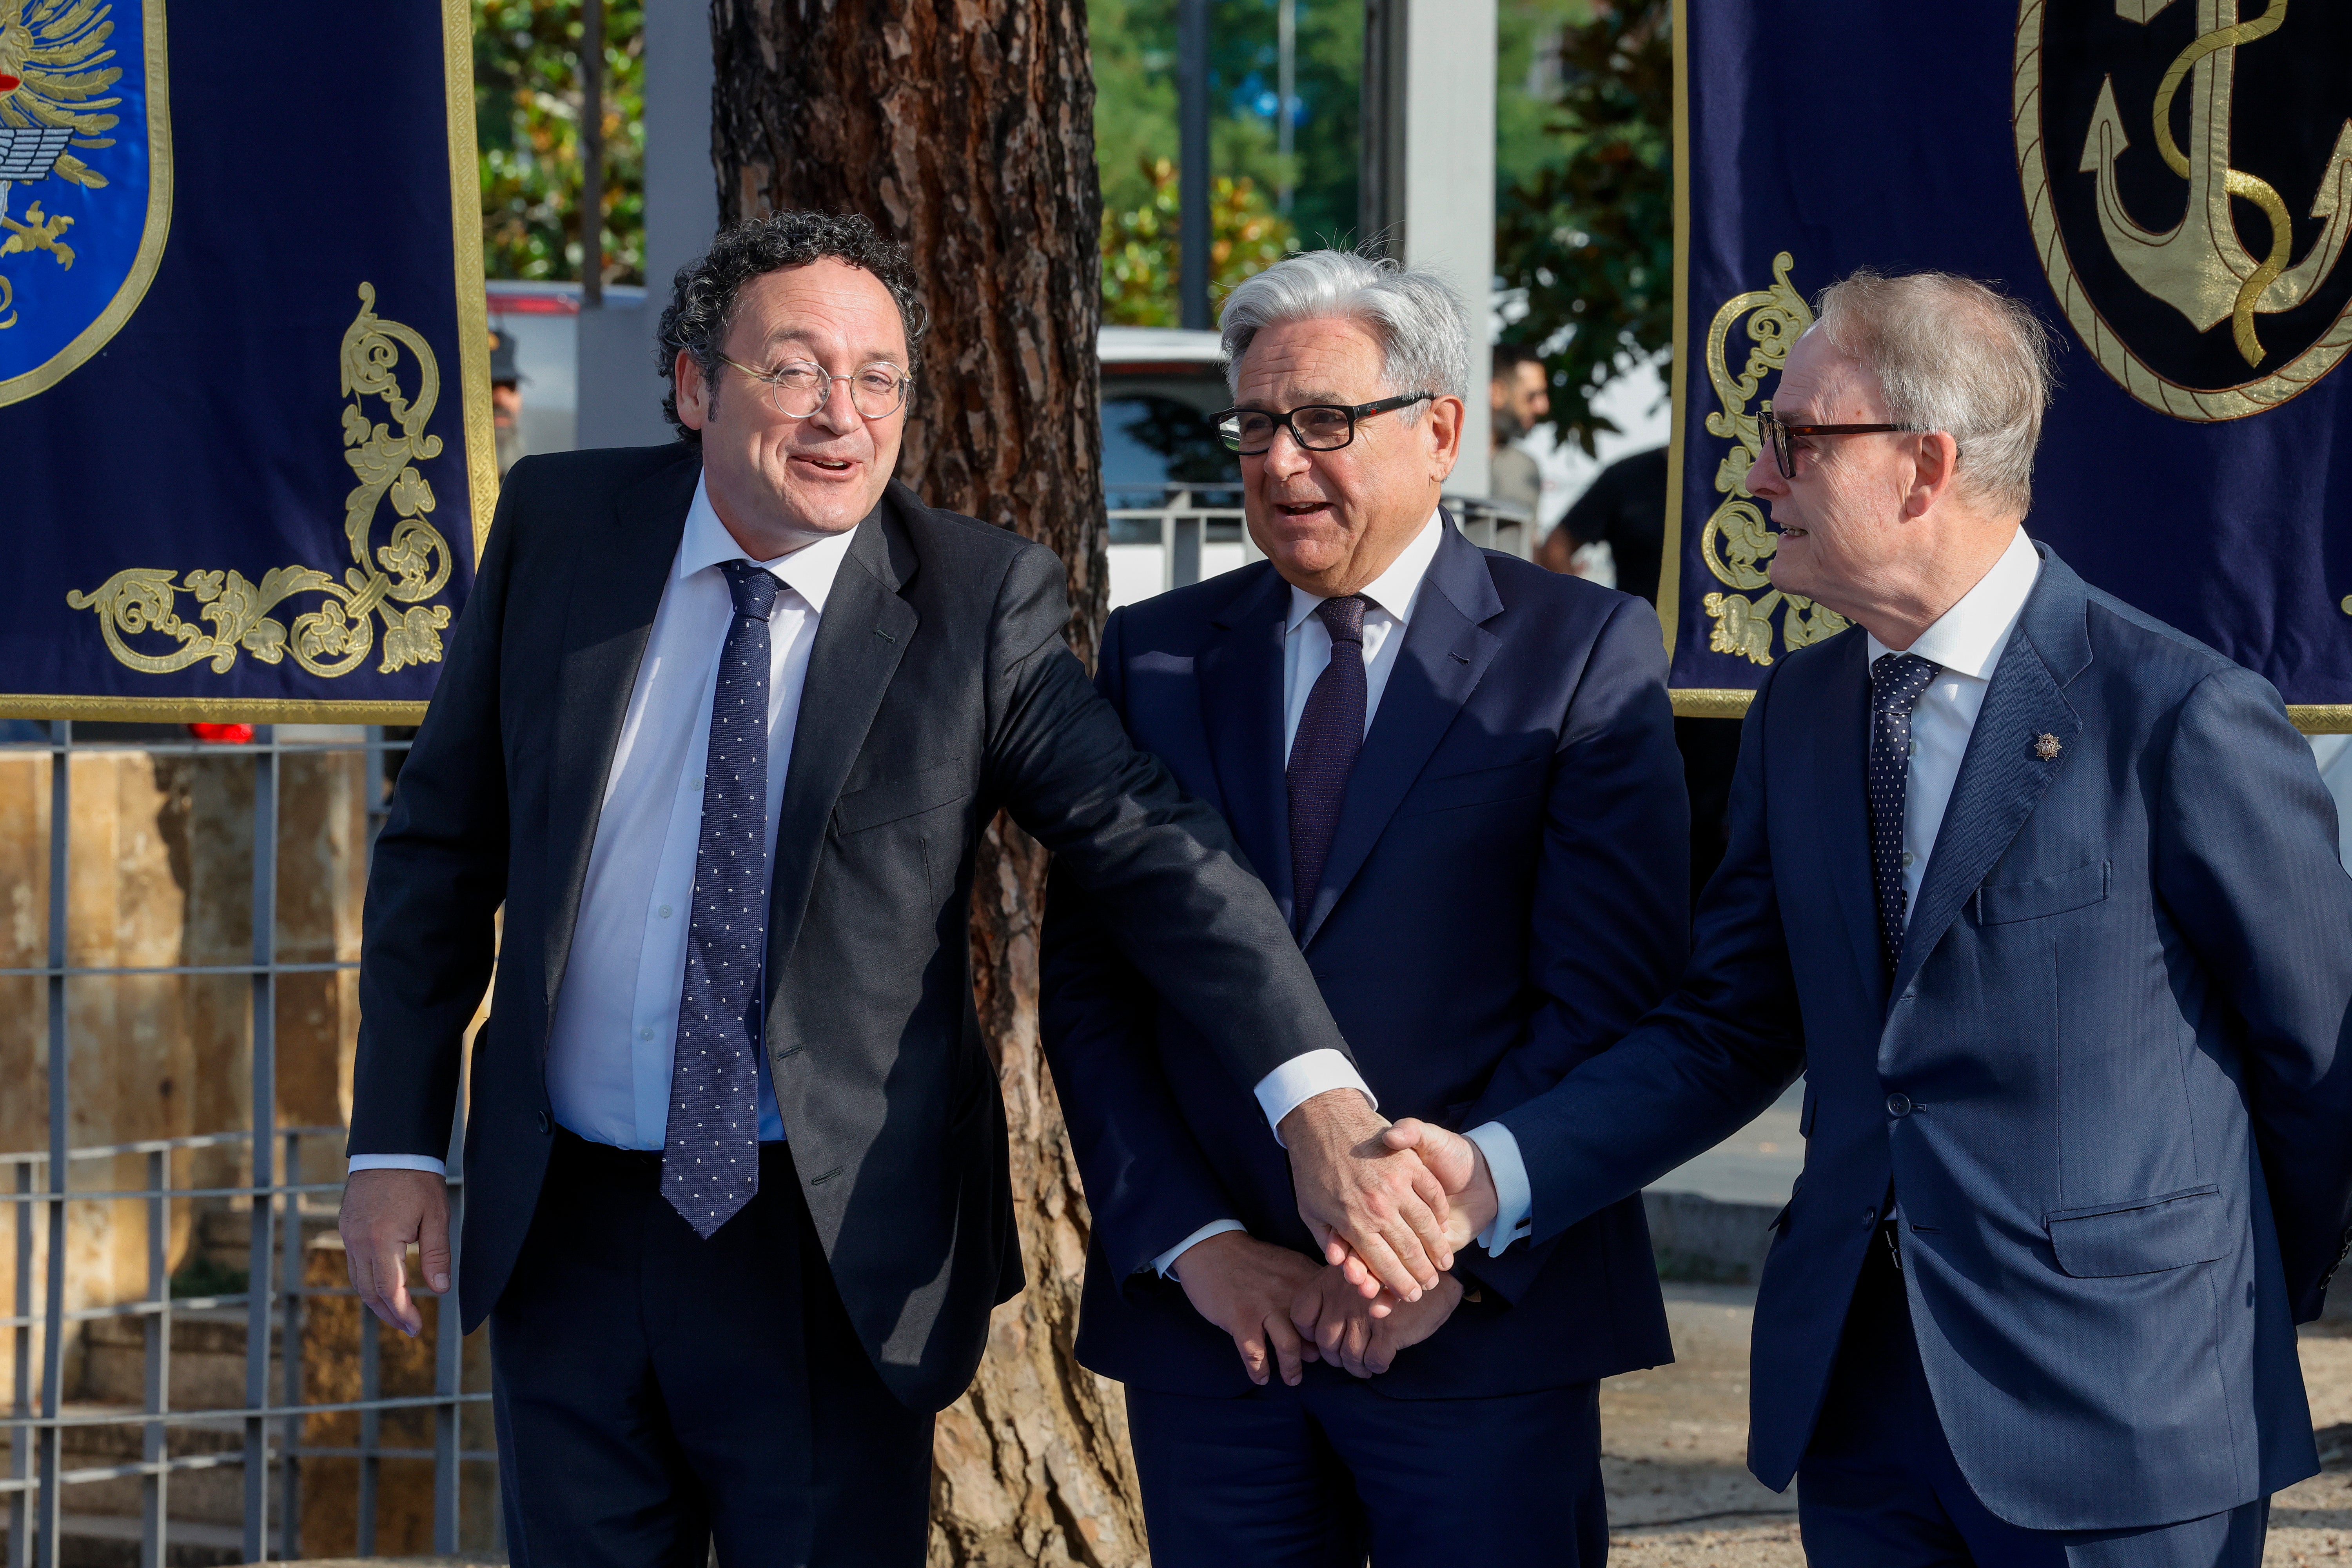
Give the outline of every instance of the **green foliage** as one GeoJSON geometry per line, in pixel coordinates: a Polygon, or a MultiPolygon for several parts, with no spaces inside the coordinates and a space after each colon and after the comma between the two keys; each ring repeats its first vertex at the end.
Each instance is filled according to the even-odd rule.
{"type": "MultiPolygon", "coordinates": [[[[1104,316],[1105,324],[1173,327],[1181,322],[1179,295],[1181,244],[1176,167],[1165,158],[1144,163],[1139,172],[1151,195],[1142,205],[1128,210],[1105,210],[1102,236],[1104,316]]],[[[1265,268],[1296,248],[1295,229],[1276,213],[1250,178],[1219,175],[1211,182],[1211,307],[1241,280],[1265,268]]]]}
{"type": "Polygon", "coordinates": [[[247,1271],[230,1268],[209,1257],[197,1255],[190,1258],[169,1280],[170,1294],[176,1300],[242,1294],[247,1289],[249,1279],[247,1271]]]}
{"type": "Polygon", "coordinates": [[[1589,21],[1592,8],[1590,0],[1497,0],[1496,185],[1498,198],[1514,185],[1534,179],[1545,166],[1560,161],[1559,139],[1551,132],[1562,87],[1559,51],[1563,35],[1589,21]]]}
{"type": "MultiPolygon", "coordinates": [[[[581,14],[579,0],[473,0],[476,97],[486,272],[492,279],[576,280],[581,275],[579,122],[582,104],[578,78],[581,14]]],[[[603,237],[605,282],[635,284],[644,281],[642,0],[608,0],[604,23],[603,237]]]]}
{"type": "MultiPolygon", "coordinates": [[[[1229,196],[1213,196],[1213,244],[1236,243],[1244,255],[1263,238],[1239,235],[1252,221],[1242,208],[1276,221],[1285,248],[1354,242],[1357,214],[1357,153],[1363,21],[1361,0],[1297,0],[1295,92],[1300,105],[1289,159],[1279,153],[1277,0],[1215,0],[1211,19],[1211,153],[1218,189],[1252,193],[1228,214],[1229,196]],[[1289,186],[1290,210],[1277,214],[1275,195],[1289,186]]],[[[1096,144],[1106,208],[1106,320],[1133,322],[1178,317],[1172,267],[1177,217],[1173,186],[1162,190],[1156,172],[1179,155],[1175,70],[1176,0],[1087,0],[1096,92],[1096,144]],[[1154,260],[1163,227],[1168,260],[1154,260]],[[1130,242],[1142,246],[1140,254],[1126,257],[1130,242]]],[[[1214,289],[1246,277],[1221,262],[1214,289]]]]}
{"type": "Polygon", "coordinates": [[[1672,49],[1669,0],[1628,0],[1561,36],[1562,95],[1548,132],[1558,146],[1558,161],[1509,185],[1497,205],[1496,270],[1504,287],[1524,290],[1528,312],[1506,331],[1507,341],[1554,347],[1546,361],[1551,380],[1551,424],[1591,453],[1598,433],[1617,428],[1591,406],[1593,396],[1615,375],[1671,347],[1673,333],[1672,49]]]}

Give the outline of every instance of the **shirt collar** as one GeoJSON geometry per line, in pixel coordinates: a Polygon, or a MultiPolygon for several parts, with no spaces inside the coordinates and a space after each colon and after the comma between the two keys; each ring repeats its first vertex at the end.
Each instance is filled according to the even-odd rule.
{"type": "MultiPolygon", "coordinates": [[[[2013,535],[2006,550],[1974,587],[1927,629],[1907,651],[1939,666],[1945,672],[1989,681],[2019,619],[2041,570],[2041,558],[2021,526],[2013,535]]],[[[1868,656],[1872,663],[1891,649],[1866,632],[1868,656]]]]}
{"type": "MultiPolygon", "coordinates": [[[[792,587],[820,614],[855,533],[856,529],[825,536],[773,560],[754,563],[792,587]]],[[[705,482],[698,478],[678,552],[677,575],[681,581],[697,571],[717,568],[728,561],[751,559],[710,506],[705,482]]]]}
{"type": "MultiPolygon", "coordinates": [[[[1434,510],[1428,521],[1381,574],[1358,592],[1374,606],[1388,613],[1400,626],[1409,622],[1419,587],[1443,540],[1443,515],[1434,510]]],[[[1296,632],[1325,600],[1294,585],[1291,589],[1291,605],[1285,634],[1296,632]]]]}

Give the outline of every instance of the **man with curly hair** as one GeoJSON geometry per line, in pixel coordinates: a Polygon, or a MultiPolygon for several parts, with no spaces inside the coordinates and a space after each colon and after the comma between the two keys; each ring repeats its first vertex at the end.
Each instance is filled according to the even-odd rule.
{"type": "Polygon", "coordinates": [[[490,1322],[507,1538],[516,1564],[560,1568],[724,1563],[919,1564],[925,1552],[932,1417],[969,1384],[993,1307],[1020,1289],[1002,1108],[973,1009],[966,953],[975,844],[1000,808],[1055,852],[1129,960],[1184,1005],[1207,1051],[1257,1096],[1296,1168],[1303,1217],[1370,1255],[1409,1298],[1439,1282],[1444,1197],[1416,1155],[1386,1152],[1371,1107],[1352,1089],[1305,1095],[1347,1051],[1282,916],[1218,817],[1131,743],[1066,647],[1063,563],[1014,533],[929,508],[893,478],[925,324],[905,255],[860,217],[790,212],[732,227],[677,279],[659,350],[679,445],[524,458],[512,471],[436,699],[404,767],[370,875],[344,1232],[355,1289],[383,1320],[417,1332],[404,1249],[418,1245],[423,1286],[451,1288],[446,1151],[466,1030],[496,966],[498,1006],[474,1045],[465,1153],[462,1323],[490,1322]]]}

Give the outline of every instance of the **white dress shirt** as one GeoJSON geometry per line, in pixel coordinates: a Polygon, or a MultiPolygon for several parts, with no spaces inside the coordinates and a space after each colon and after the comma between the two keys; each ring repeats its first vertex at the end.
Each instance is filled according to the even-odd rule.
{"type": "MultiPolygon", "coordinates": [[[[2038,577],[2042,560],[2021,527],[1984,577],[1905,650],[1892,650],[1865,631],[1867,657],[1872,663],[1889,651],[1909,651],[1942,668],[1918,701],[1912,717],[1913,752],[1906,785],[1903,861],[1906,925],[1991,678],[2038,577]]],[[[1495,1226],[1480,1238],[1493,1253],[1528,1227],[1532,1194],[1516,1138],[1501,1122],[1488,1122],[1466,1134],[1483,1150],[1496,1188],[1498,1206],[1495,1226]]]]}
{"type": "MultiPolygon", "coordinates": [[[[749,558],[715,513],[699,481],[634,684],[606,784],[546,1058],[547,1085],[555,1121],[587,1140],[636,1151],[663,1148],[700,824],[701,788],[719,657],[733,619],[733,601],[720,563],[749,558]]],[[[810,654],[826,597],[854,535],[844,531],[759,564],[782,581],[769,624],[771,664],[765,839],[771,859],[810,654]]],[[[443,1162],[419,1153],[354,1156],[350,1167],[443,1170],[443,1162]]],[[[762,1141],[780,1141],[785,1134],[763,1064],[758,1089],[762,1141]]]]}
{"type": "MultiPolygon", "coordinates": [[[[1362,626],[1366,689],[1365,725],[1368,734],[1416,605],[1423,580],[1443,538],[1443,515],[1436,511],[1381,575],[1359,592],[1369,601],[1362,626]]],[[[1284,648],[1284,745],[1286,757],[1316,680],[1330,664],[1332,645],[1328,627],[1315,612],[1324,599],[1292,585],[1284,648]]],[[[1377,1100],[1343,1052],[1327,1049],[1309,1052],[1281,1065],[1258,1083],[1255,1092],[1270,1126],[1277,1129],[1282,1118],[1303,1100],[1334,1089],[1356,1089],[1377,1108],[1377,1100]]],[[[1154,1260],[1154,1267],[1166,1275],[1181,1254],[1209,1236],[1246,1228],[1236,1220],[1222,1219],[1202,1226],[1154,1260]]]]}

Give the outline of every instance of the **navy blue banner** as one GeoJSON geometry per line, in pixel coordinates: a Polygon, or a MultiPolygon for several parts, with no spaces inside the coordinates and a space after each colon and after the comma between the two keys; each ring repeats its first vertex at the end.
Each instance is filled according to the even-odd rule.
{"type": "Polygon", "coordinates": [[[1883,0],[1685,0],[1677,17],[1679,263],[1673,525],[1680,530],[1662,593],[1681,711],[1736,713],[1773,659],[1843,627],[1834,614],[1769,585],[1770,520],[1738,483],[1757,450],[1756,413],[1821,289],[1854,268],[1942,268],[1999,282],[2033,303],[2058,332],[2062,386],[2045,428],[2027,526],[2091,582],[2202,639],[2273,681],[2306,730],[2352,730],[2352,7],[2285,0],[2024,0],[2021,5],[1885,5],[1883,0]]]}
{"type": "Polygon", "coordinates": [[[466,0],[396,0],[341,9],[197,5],[192,0],[0,0],[0,717],[385,721],[412,719],[431,691],[495,496],[466,0]]]}

